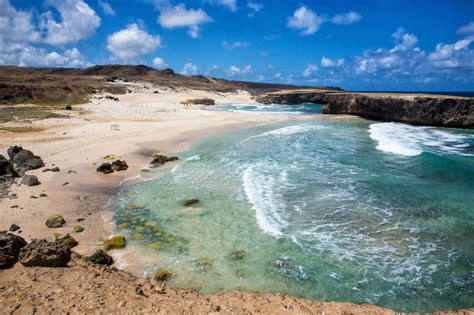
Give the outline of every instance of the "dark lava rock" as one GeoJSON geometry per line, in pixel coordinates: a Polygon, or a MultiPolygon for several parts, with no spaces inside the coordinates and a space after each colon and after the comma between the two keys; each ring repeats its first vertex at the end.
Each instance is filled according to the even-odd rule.
{"type": "Polygon", "coordinates": [[[59,172],[60,170],[60,168],[56,166],[56,167],[51,168],[47,168],[42,171],[45,172],[49,172],[47,171],[55,172],[59,172]]]}
{"type": "Polygon", "coordinates": [[[19,254],[18,259],[24,266],[29,267],[37,266],[42,267],[66,267],[71,258],[71,250],[63,245],[56,242],[49,242],[45,240],[39,240],[35,239],[29,244],[25,246],[21,249],[19,254]]]}
{"type": "Polygon", "coordinates": [[[12,177],[18,177],[18,175],[14,168],[14,166],[12,162],[7,159],[2,155],[0,155],[0,176],[12,177]]]}
{"type": "Polygon", "coordinates": [[[46,226],[50,228],[58,228],[63,226],[66,222],[62,216],[58,215],[54,215],[50,217],[49,217],[45,223],[46,226]]]}
{"type": "Polygon", "coordinates": [[[122,171],[128,169],[128,165],[127,165],[126,161],[120,160],[116,160],[111,163],[111,167],[113,171],[122,171]]]}
{"type": "Polygon", "coordinates": [[[0,231],[0,269],[11,268],[18,260],[18,256],[20,252],[21,248],[27,245],[26,241],[22,238],[14,234],[4,231],[0,231]]]}
{"type": "Polygon", "coordinates": [[[11,161],[12,161],[14,156],[22,150],[24,149],[20,146],[18,146],[14,145],[14,146],[9,147],[7,151],[8,156],[11,161]]]}
{"type": "Polygon", "coordinates": [[[41,184],[37,177],[38,176],[32,175],[24,175],[21,182],[22,185],[31,186],[36,186],[41,184]]]}
{"type": "Polygon", "coordinates": [[[183,202],[184,207],[185,206],[188,207],[196,204],[200,202],[200,200],[198,199],[190,199],[183,202]]]}
{"type": "Polygon", "coordinates": [[[157,167],[162,165],[168,162],[174,161],[178,160],[178,157],[172,156],[174,157],[168,157],[164,155],[154,155],[152,160],[150,163],[152,167],[157,167]]]}
{"type": "Polygon", "coordinates": [[[22,172],[29,170],[37,169],[44,166],[44,164],[42,160],[39,156],[35,156],[32,151],[27,150],[23,149],[13,155],[12,161],[22,172]]]}
{"type": "Polygon", "coordinates": [[[70,249],[78,245],[79,244],[69,233],[65,235],[65,236],[57,238],[55,241],[55,242],[64,246],[70,249]]]}
{"type": "Polygon", "coordinates": [[[72,110],[72,106],[70,105],[65,105],[64,108],[64,110],[72,110]]]}
{"type": "Polygon", "coordinates": [[[102,249],[98,249],[95,253],[87,258],[87,260],[94,264],[98,264],[105,265],[109,266],[113,264],[113,258],[109,255],[103,250],[102,249]]]}
{"type": "Polygon", "coordinates": [[[113,173],[112,166],[110,163],[106,162],[107,163],[103,163],[95,170],[98,172],[100,172],[104,174],[108,174],[113,173]]]}
{"type": "Polygon", "coordinates": [[[9,231],[14,231],[12,232],[19,230],[21,227],[15,224],[11,224],[9,228],[9,231]]]}

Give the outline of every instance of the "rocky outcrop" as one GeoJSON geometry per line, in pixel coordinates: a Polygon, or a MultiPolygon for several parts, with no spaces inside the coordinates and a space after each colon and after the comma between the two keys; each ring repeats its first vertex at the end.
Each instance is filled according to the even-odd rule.
{"type": "Polygon", "coordinates": [[[23,266],[27,267],[31,267],[35,266],[42,267],[66,267],[71,258],[71,253],[70,249],[56,242],[49,242],[45,240],[40,240],[34,239],[31,243],[21,248],[20,253],[18,259],[23,266]]]}
{"type": "Polygon", "coordinates": [[[40,168],[44,166],[43,160],[38,156],[34,155],[32,151],[24,149],[22,147],[15,146],[8,148],[8,154],[13,164],[15,164],[19,172],[23,174],[25,171],[32,170],[40,168]]]}
{"type": "Polygon", "coordinates": [[[195,99],[188,99],[180,103],[187,105],[187,104],[192,105],[215,105],[215,100],[207,97],[203,98],[195,99]]]}
{"type": "Polygon", "coordinates": [[[163,155],[154,155],[152,160],[150,163],[151,167],[158,167],[164,165],[165,163],[178,160],[178,159],[179,158],[174,156],[170,157],[163,155]]]}
{"type": "Polygon", "coordinates": [[[323,114],[343,114],[356,115],[376,120],[402,122],[421,125],[464,128],[474,128],[474,98],[469,98],[429,95],[384,94],[380,93],[358,93],[327,91],[310,90],[306,91],[284,91],[257,96],[256,101],[265,104],[281,104],[292,105],[306,103],[314,103],[323,104],[323,114]]]}
{"type": "Polygon", "coordinates": [[[4,269],[12,267],[18,260],[18,256],[22,248],[27,245],[26,241],[22,238],[14,234],[4,231],[0,231],[0,269],[4,269]]]}
{"type": "Polygon", "coordinates": [[[120,160],[116,160],[111,163],[106,162],[101,164],[96,170],[98,172],[105,174],[109,174],[114,172],[115,171],[123,171],[128,169],[128,165],[127,165],[126,161],[120,160]]]}
{"type": "Polygon", "coordinates": [[[14,168],[14,166],[12,162],[8,160],[2,155],[0,155],[0,177],[18,177],[18,175],[14,168]]]}

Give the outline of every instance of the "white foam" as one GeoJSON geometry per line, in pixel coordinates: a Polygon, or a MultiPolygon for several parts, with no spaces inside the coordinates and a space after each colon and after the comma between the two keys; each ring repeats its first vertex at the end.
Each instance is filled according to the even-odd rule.
{"type": "Polygon", "coordinates": [[[201,160],[201,159],[200,155],[196,155],[189,157],[185,160],[188,161],[192,161],[201,160]]]}
{"type": "Polygon", "coordinates": [[[465,153],[465,149],[470,147],[468,141],[474,137],[474,136],[466,134],[457,134],[437,129],[438,128],[413,126],[400,123],[375,123],[370,125],[369,129],[370,137],[378,143],[377,149],[386,152],[407,156],[417,156],[421,154],[425,151],[441,154],[457,154],[461,155],[472,156],[472,154],[465,153]]]}
{"type": "Polygon", "coordinates": [[[263,166],[261,165],[252,165],[243,171],[243,185],[248,201],[252,204],[252,208],[255,212],[258,225],[264,232],[278,238],[284,236],[283,229],[289,225],[279,214],[278,211],[284,205],[280,197],[274,192],[273,187],[275,183],[273,178],[257,173],[255,169],[263,166]]]}
{"type": "Polygon", "coordinates": [[[249,139],[262,137],[273,136],[286,136],[307,132],[313,130],[322,129],[326,127],[316,125],[302,124],[299,125],[293,125],[277,129],[262,133],[262,134],[250,137],[249,139]]]}

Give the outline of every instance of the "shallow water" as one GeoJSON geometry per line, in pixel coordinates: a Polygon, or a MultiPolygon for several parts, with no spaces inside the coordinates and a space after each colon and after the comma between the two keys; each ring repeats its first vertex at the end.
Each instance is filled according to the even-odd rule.
{"type": "MultiPolygon", "coordinates": [[[[178,153],[182,161],[171,170],[158,173],[153,180],[122,188],[115,204],[115,221],[118,233],[126,233],[138,254],[148,262],[145,272],[150,274],[159,267],[167,267],[173,271],[172,285],[199,289],[205,293],[236,289],[264,292],[284,292],[314,299],[371,303],[401,311],[430,311],[474,306],[474,254],[473,250],[474,224],[474,135],[472,131],[409,126],[397,123],[381,123],[355,118],[316,118],[311,121],[296,121],[260,126],[207,138],[195,143],[188,151],[178,153]],[[197,197],[202,202],[192,207],[183,207],[182,201],[197,197]]],[[[270,110],[284,112],[289,108],[283,107],[270,110]]]]}

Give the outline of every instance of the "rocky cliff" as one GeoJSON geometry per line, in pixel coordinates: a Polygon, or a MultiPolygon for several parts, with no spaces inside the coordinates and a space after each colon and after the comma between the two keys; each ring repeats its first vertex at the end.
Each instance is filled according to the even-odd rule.
{"type": "Polygon", "coordinates": [[[465,128],[474,128],[474,98],[469,98],[414,94],[415,95],[397,94],[369,93],[336,92],[334,91],[315,90],[311,91],[291,91],[266,94],[256,97],[256,101],[266,104],[274,103],[291,105],[309,102],[323,104],[323,114],[343,114],[356,115],[376,120],[404,122],[413,124],[448,127],[465,128]]]}

